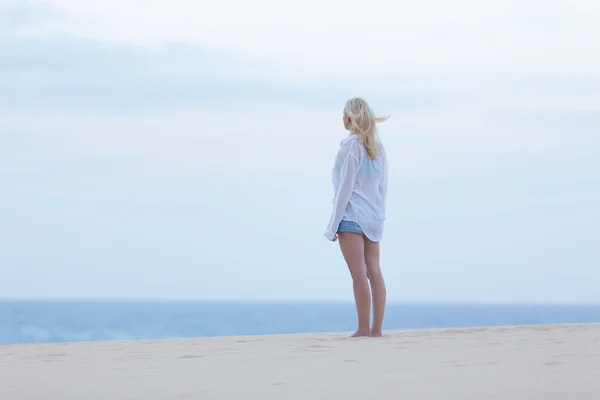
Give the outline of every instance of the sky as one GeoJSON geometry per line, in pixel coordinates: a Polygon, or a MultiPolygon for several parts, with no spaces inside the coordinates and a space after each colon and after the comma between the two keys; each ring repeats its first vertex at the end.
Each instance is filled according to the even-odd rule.
{"type": "Polygon", "coordinates": [[[75,298],[312,301],[353,301],[351,280],[338,247],[323,236],[331,210],[331,171],[340,140],[347,134],[341,123],[344,101],[355,96],[365,97],[377,114],[392,116],[378,128],[390,162],[388,205],[381,259],[390,301],[497,302],[600,302],[600,44],[600,3],[594,0],[474,0],[368,1],[309,0],[292,3],[270,0],[171,1],[145,0],[0,0],[0,298],[75,298]]]}

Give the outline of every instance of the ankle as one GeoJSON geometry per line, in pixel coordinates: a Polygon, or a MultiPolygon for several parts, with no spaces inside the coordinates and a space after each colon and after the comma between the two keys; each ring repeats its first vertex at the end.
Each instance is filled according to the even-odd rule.
{"type": "Polygon", "coordinates": [[[362,329],[358,329],[355,333],[350,336],[353,337],[369,337],[371,336],[371,332],[367,329],[367,330],[362,329]]]}

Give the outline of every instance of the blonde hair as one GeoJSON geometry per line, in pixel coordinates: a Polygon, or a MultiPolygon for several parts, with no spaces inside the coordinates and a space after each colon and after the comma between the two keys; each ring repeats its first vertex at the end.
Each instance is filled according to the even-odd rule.
{"type": "Polygon", "coordinates": [[[374,113],[369,106],[366,101],[361,98],[352,98],[346,102],[344,109],[344,113],[350,120],[350,127],[348,128],[352,134],[358,135],[362,144],[364,145],[370,159],[373,160],[378,156],[377,141],[377,132],[376,123],[384,122],[390,117],[376,117],[374,113]]]}

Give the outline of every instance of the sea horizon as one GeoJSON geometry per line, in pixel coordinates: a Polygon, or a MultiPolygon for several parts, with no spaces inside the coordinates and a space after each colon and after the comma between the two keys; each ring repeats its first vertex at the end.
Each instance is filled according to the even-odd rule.
{"type": "MultiPolygon", "coordinates": [[[[146,299],[136,298],[125,299],[107,298],[66,299],[0,299],[0,344],[11,344],[163,339],[176,338],[338,332],[352,331],[355,327],[356,317],[354,305],[351,301],[312,301],[222,300],[146,299]]],[[[443,328],[600,322],[600,303],[540,302],[490,302],[390,301],[387,306],[384,330],[401,330],[443,328]]]]}

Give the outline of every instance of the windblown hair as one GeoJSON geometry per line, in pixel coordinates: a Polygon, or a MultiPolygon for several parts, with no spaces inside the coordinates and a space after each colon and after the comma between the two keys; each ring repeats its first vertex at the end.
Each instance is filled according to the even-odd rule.
{"type": "Polygon", "coordinates": [[[349,129],[352,134],[358,135],[362,144],[364,145],[370,159],[373,160],[378,156],[377,141],[377,132],[376,123],[385,122],[389,117],[376,117],[366,101],[361,98],[353,98],[347,101],[344,110],[345,115],[349,117],[350,121],[350,125],[349,129]]]}

